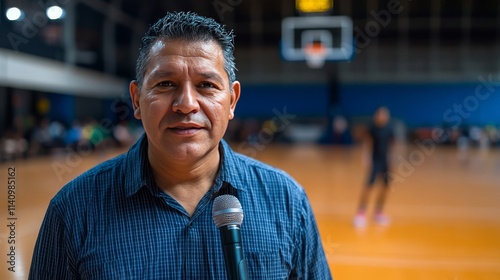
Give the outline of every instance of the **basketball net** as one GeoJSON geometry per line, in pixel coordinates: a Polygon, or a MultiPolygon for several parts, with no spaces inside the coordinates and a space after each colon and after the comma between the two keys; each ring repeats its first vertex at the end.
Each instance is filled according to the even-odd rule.
{"type": "Polygon", "coordinates": [[[321,68],[324,64],[327,53],[327,49],[326,48],[322,43],[318,42],[312,42],[304,47],[304,49],[303,49],[308,67],[316,69],[321,68]]]}

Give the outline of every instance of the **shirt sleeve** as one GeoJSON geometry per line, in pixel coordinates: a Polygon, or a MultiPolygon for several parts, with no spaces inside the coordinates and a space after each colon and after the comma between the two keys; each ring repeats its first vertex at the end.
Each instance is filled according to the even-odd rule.
{"type": "Polygon", "coordinates": [[[78,279],[77,275],[70,265],[70,263],[67,252],[67,243],[65,239],[65,224],[58,212],[55,205],[51,202],[48,208],[45,216],[36,242],[31,264],[28,280],[63,279],[78,279]]]}
{"type": "Polygon", "coordinates": [[[300,220],[300,224],[297,253],[296,256],[295,274],[290,279],[310,279],[327,280],[332,279],[331,273],[326,258],[323,248],[321,239],[313,212],[305,192],[301,203],[300,220]]]}

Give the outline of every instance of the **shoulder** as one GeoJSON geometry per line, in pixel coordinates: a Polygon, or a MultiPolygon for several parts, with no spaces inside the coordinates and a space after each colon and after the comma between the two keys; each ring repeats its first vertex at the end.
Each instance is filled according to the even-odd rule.
{"type": "Polygon", "coordinates": [[[241,185],[245,192],[250,192],[255,195],[278,199],[285,199],[289,201],[301,200],[305,198],[305,192],[303,188],[288,172],[263,162],[237,152],[232,152],[230,165],[232,183],[241,185]]]}
{"type": "Polygon", "coordinates": [[[283,170],[258,160],[239,153],[235,153],[235,157],[237,160],[239,167],[244,169],[244,170],[248,171],[252,174],[261,177],[282,182],[286,184],[299,185],[290,174],[283,170]]]}
{"type": "Polygon", "coordinates": [[[112,159],[103,162],[97,165],[73,179],[60,189],[51,201],[51,205],[60,211],[64,211],[64,213],[71,213],[70,208],[78,208],[83,207],[95,196],[97,192],[105,192],[119,182],[124,177],[118,175],[123,173],[125,157],[125,153],[112,159]]]}
{"type": "Polygon", "coordinates": [[[245,204],[250,204],[256,206],[255,210],[270,209],[275,209],[271,212],[285,220],[290,214],[295,217],[304,210],[308,203],[308,198],[305,190],[301,184],[287,172],[279,168],[270,165],[266,163],[239,153],[233,152],[231,183],[241,187],[245,204]]]}

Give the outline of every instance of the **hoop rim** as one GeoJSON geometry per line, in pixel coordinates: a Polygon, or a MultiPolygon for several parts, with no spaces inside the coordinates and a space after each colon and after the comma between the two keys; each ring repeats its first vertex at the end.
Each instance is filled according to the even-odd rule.
{"type": "Polygon", "coordinates": [[[301,48],[304,53],[305,58],[307,65],[311,68],[320,68],[324,65],[326,56],[327,56],[327,48],[320,42],[312,42],[301,48]]]}

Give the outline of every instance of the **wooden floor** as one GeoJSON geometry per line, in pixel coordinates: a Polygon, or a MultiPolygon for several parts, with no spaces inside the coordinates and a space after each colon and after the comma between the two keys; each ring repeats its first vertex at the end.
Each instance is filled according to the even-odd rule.
{"type": "MultiPolygon", "coordinates": [[[[335,147],[320,147],[312,145],[267,145],[257,147],[255,157],[287,171],[306,189],[315,212],[324,246],[333,275],[337,279],[440,279],[444,280],[481,279],[500,279],[500,150],[470,150],[467,155],[457,153],[454,148],[440,148],[425,154],[416,147],[408,147],[393,159],[394,181],[387,205],[387,212],[392,220],[391,226],[381,227],[371,223],[363,230],[357,230],[352,225],[352,219],[359,195],[366,176],[366,170],[361,164],[361,155],[358,148],[348,150],[335,147]]],[[[73,157],[41,158],[0,164],[1,191],[0,279],[27,279],[33,247],[48,201],[69,180],[94,165],[121,152],[116,150],[103,153],[73,157]],[[7,174],[9,165],[16,168],[16,192],[14,216],[7,216],[7,174]],[[9,238],[8,217],[16,217],[15,240],[15,272],[8,271],[9,238]]]]}

